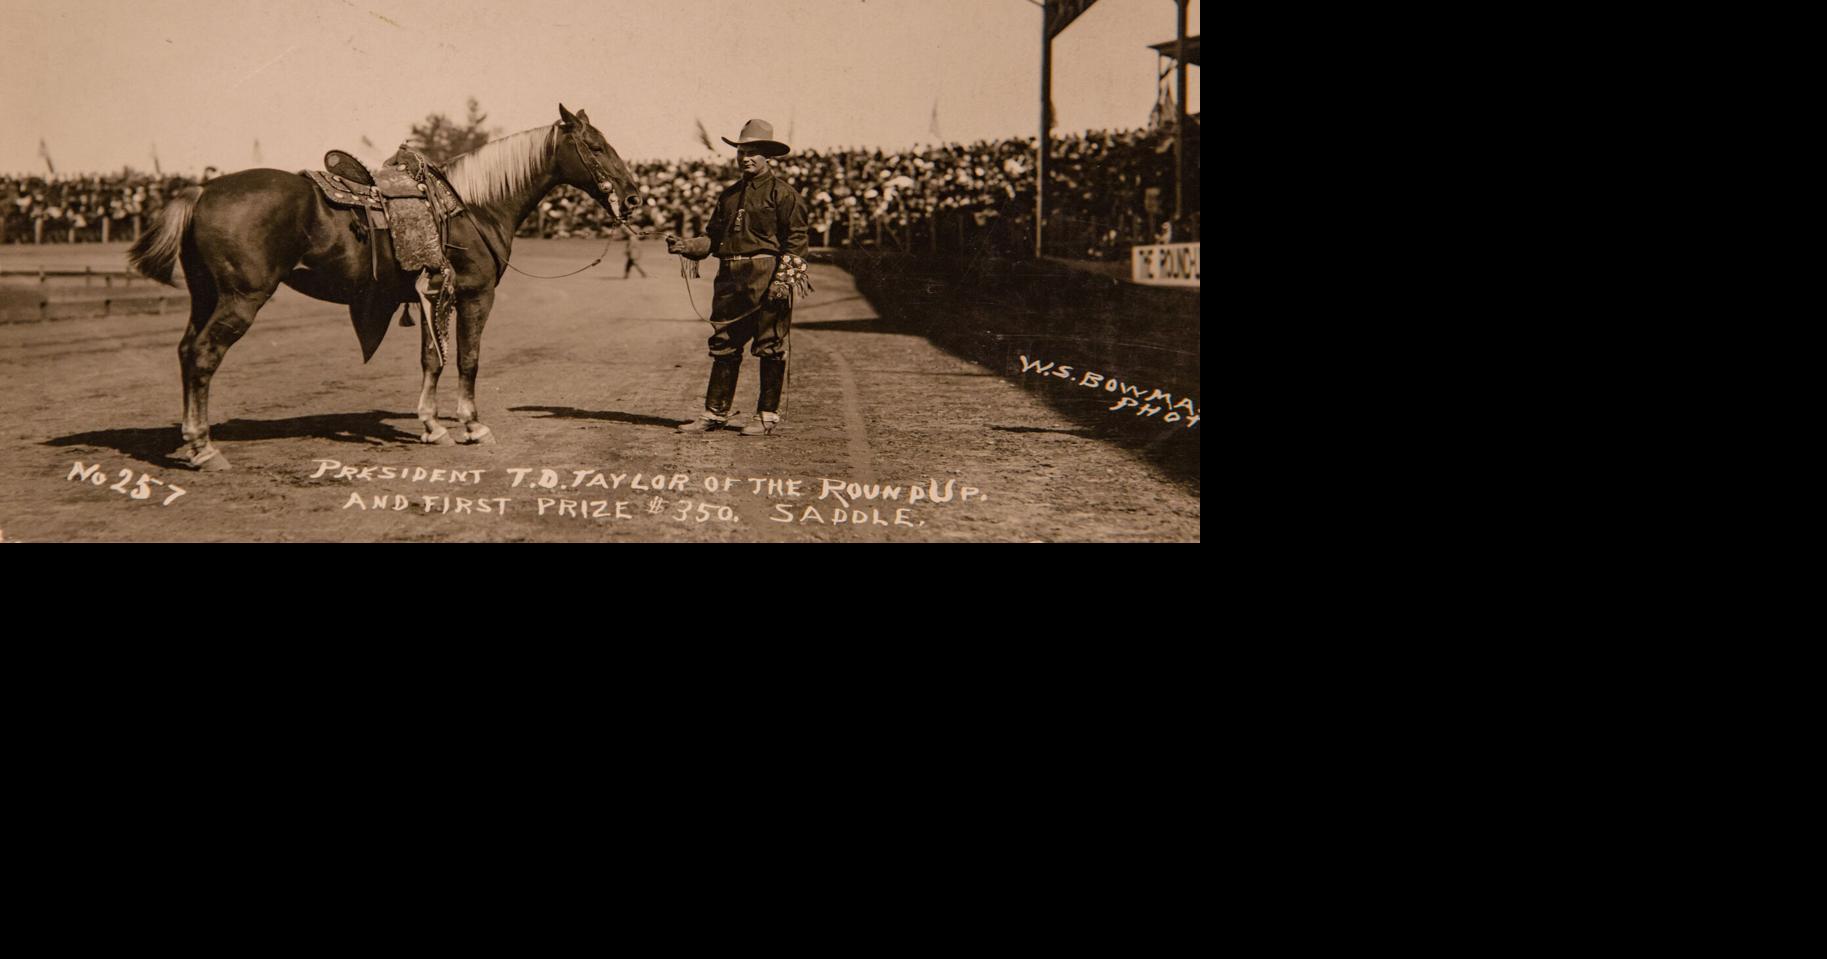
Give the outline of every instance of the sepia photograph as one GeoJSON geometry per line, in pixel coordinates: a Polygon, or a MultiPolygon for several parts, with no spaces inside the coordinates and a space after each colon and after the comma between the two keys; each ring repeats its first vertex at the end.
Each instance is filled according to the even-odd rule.
{"type": "Polygon", "coordinates": [[[525,0],[0,0],[0,423],[0,544],[92,542],[1198,543],[1201,539],[1200,2],[1193,0],[525,0]]]}

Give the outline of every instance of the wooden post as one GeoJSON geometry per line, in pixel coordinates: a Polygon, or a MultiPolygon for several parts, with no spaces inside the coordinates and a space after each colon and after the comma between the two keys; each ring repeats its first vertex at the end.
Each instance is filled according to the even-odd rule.
{"type": "Polygon", "coordinates": [[[135,242],[139,239],[141,235],[142,220],[140,214],[136,213],[133,217],[133,235],[135,242]]]}
{"type": "Polygon", "coordinates": [[[34,218],[34,243],[39,245],[43,244],[44,224],[44,218],[34,218]]]}
{"type": "Polygon", "coordinates": [[[1187,0],[1177,0],[1178,15],[1177,20],[1176,52],[1177,92],[1175,139],[1175,168],[1176,172],[1174,202],[1175,240],[1182,240],[1180,222],[1184,213],[1183,192],[1185,177],[1184,149],[1187,118],[1186,91],[1187,72],[1185,54],[1187,19],[1187,0]]]}
{"type": "Polygon", "coordinates": [[[102,219],[102,242],[106,243],[110,242],[111,230],[111,219],[105,216],[102,219]]]}
{"type": "Polygon", "coordinates": [[[1051,65],[1050,3],[1043,3],[1041,20],[1043,43],[1041,64],[1040,103],[1040,127],[1037,145],[1034,252],[1037,259],[1043,255],[1044,214],[1045,210],[1044,196],[1047,177],[1047,165],[1050,111],[1051,65]]]}

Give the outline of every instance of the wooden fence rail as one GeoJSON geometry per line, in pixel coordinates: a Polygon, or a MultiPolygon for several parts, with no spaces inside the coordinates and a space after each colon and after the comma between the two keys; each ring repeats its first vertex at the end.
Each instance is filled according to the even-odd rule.
{"type": "Polygon", "coordinates": [[[97,271],[92,268],[74,269],[55,269],[36,268],[27,270],[14,270],[0,269],[0,279],[11,277],[29,277],[42,284],[51,278],[65,278],[80,277],[85,279],[84,285],[90,285],[96,280],[101,280],[105,286],[113,286],[116,279],[122,280],[124,285],[131,285],[136,282],[145,283],[152,282],[135,272],[123,270],[114,271],[108,270],[97,271]]]}

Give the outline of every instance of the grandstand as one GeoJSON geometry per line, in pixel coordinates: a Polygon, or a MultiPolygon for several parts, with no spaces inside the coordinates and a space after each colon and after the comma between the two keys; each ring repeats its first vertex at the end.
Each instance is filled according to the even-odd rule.
{"type": "MultiPolygon", "coordinates": [[[[1033,234],[1035,178],[1032,139],[1009,139],[899,150],[800,151],[781,160],[777,169],[808,199],[815,245],[900,252],[982,252],[1019,255],[1033,234]]],[[[1173,157],[1161,151],[1161,133],[1138,128],[1051,138],[1047,254],[1081,259],[1112,260],[1124,258],[1130,245],[1152,241],[1161,226],[1149,213],[1149,195],[1172,195],[1173,157]]],[[[129,173],[59,177],[15,176],[0,178],[5,243],[62,243],[133,239],[169,196],[198,179],[129,173]]],[[[636,163],[647,205],[639,220],[645,225],[687,234],[698,229],[729,174],[725,164],[696,159],[636,163]]],[[[581,192],[568,190],[553,194],[523,226],[523,234],[550,237],[601,237],[611,228],[603,210],[581,192]]]]}
{"type": "Polygon", "coordinates": [[[116,174],[28,175],[0,176],[0,242],[44,244],[133,240],[173,193],[200,181],[189,177],[162,177],[126,170],[116,174]]]}
{"type": "MultiPolygon", "coordinates": [[[[808,200],[812,245],[838,255],[865,254],[878,265],[880,256],[911,255],[958,264],[1031,258],[1035,234],[1036,185],[1034,139],[1009,139],[906,149],[803,150],[782,159],[777,168],[808,200]]],[[[1161,240],[1174,190],[1175,164],[1167,131],[1158,127],[1050,137],[1044,258],[1056,265],[1130,281],[1135,252],[1161,240]]],[[[133,241],[175,192],[202,181],[196,177],[122,173],[0,177],[0,236],[15,252],[33,244],[49,255],[58,245],[133,241]]],[[[173,309],[157,289],[120,270],[98,273],[86,264],[60,273],[57,260],[22,259],[0,252],[0,286],[14,296],[0,311],[0,322],[173,309]]],[[[646,205],[633,221],[640,226],[687,235],[700,232],[717,193],[728,179],[727,165],[709,159],[635,162],[646,205]]],[[[601,239],[615,231],[601,206],[581,192],[567,188],[553,193],[521,227],[522,236],[601,239]]],[[[1198,242],[1197,193],[1173,240],[1198,242]]]]}

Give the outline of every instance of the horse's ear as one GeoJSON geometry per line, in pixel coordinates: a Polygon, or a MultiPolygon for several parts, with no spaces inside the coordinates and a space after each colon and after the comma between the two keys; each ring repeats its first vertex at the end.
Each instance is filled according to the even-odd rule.
{"type": "Polygon", "coordinates": [[[568,111],[561,102],[559,105],[561,127],[562,125],[566,130],[577,126],[579,118],[568,111]]]}
{"type": "Polygon", "coordinates": [[[587,125],[590,122],[587,115],[587,110],[581,108],[576,114],[576,118],[587,125]]]}

